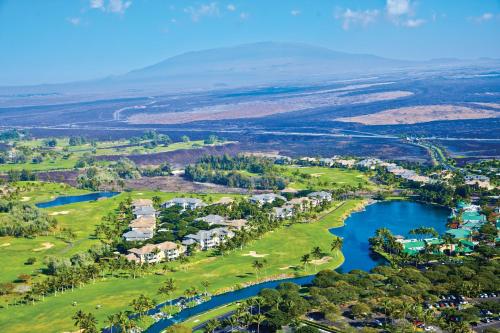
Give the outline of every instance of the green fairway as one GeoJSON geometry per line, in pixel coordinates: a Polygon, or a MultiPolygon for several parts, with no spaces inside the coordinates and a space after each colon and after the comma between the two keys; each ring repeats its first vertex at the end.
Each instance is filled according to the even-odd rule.
{"type": "MultiPolygon", "coordinates": [[[[71,316],[79,309],[94,312],[102,325],[107,315],[125,309],[130,309],[128,305],[132,299],[142,293],[154,298],[159,302],[164,300],[156,294],[159,285],[168,277],[174,278],[178,288],[173,296],[180,296],[185,289],[194,286],[201,288],[201,281],[206,280],[210,282],[209,291],[219,293],[238,287],[242,287],[258,278],[256,272],[252,267],[252,262],[257,259],[261,260],[266,259],[267,263],[259,274],[259,279],[272,278],[282,278],[298,275],[312,274],[319,269],[338,267],[343,260],[341,252],[329,253],[332,236],[327,230],[332,227],[341,225],[347,214],[358,206],[361,202],[353,200],[342,204],[338,204],[338,208],[317,222],[306,224],[297,224],[275,230],[252,242],[242,249],[231,252],[222,257],[214,257],[206,252],[200,253],[193,257],[189,264],[172,263],[168,265],[178,270],[172,273],[160,274],[151,274],[135,279],[114,278],[109,276],[103,280],[56,296],[47,297],[44,302],[0,310],[0,331],[22,332],[28,323],[32,331],[49,332],[74,331],[71,316]],[[301,256],[310,252],[315,245],[321,247],[325,253],[325,258],[315,264],[309,264],[307,270],[302,267],[300,261],[301,256]],[[78,306],[71,306],[72,302],[77,302],[78,306]],[[52,318],[48,322],[45,318],[52,318]],[[95,309],[100,304],[100,309],[95,309]]],[[[83,214],[87,215],[99,210],[100,205],[106,206],[120,199],[116,198],[95,202],[96,206],[83,214]]],[[[79,238],[91,229],[80,225],[79,238]]],[[[162,193],[163,199],[180,194],[162,193]]],[[[67,214],[65,218],[67,223],[74,221],[67,214]]],[[[69,207],[79,211],[80,207],[69,207]]],[[[133,193],[134,198],[142,195],[133,193]]],[[[143,197],[151,194],[143,192],[143,197]]],[[[84,242],[93,240],[82,238],[84,242]]],[[[224,195],[210,195],[215,197],[224,195]]]]}
{"type": "Polygon", "coordinates": [[[361,185],[364,189],[370,189],[374,186],[369,180],[367,175],[357,170],[352,170],[336,168],[320,167],[310,167],[284,166],[279,168],[281,173],[292,181],[288,185],[289,188],[300,190],[305,189],[323,189],[327,188],[332,189],[339,188],[345,186],[357,187],[361,185]]]}

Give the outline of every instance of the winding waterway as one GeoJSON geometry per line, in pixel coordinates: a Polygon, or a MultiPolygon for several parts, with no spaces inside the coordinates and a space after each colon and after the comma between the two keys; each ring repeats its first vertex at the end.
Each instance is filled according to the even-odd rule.
{"type": "MultiPolygon", "coordinates": [[[[344,242],[342,251],[346,260],[338,270],[345,272],[355,269],[369,270],[381,263],[370,255],[368,239],[373,236],[376,230],[384,227],[389,229],[394,234],[408,236],[409,230],[422,226],[433,227],[440,233],[444,233],[446,221],[449,211],[441,207],[406,201],[387,201],[378,202],[368,206],[362,211],[354,213],[347,219],[342,227],[330,229],[330,232],[343,238],[344,242]]],[[[293,282],[300,285],[309,284],[314,279],[314,275],[302,277],[263,283],[215,296],[208,301],[194,307],[183,310],[170,319],[162,319],[150,327],[146,332],[151,333],[158,333],[177,322],[183,321],[191,317],[218,307],[257,295],[263,288],[273,288],[283,282],[293,282]]],[[[157,306],[150,314],[157,313],[166,303],[157,306]]]]}

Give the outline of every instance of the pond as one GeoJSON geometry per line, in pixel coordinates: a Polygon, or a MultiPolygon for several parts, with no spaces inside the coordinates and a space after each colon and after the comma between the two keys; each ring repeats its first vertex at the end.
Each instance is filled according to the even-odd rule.
{"type": "Polygon", "coordinates": [[[401,235],[407,237],[412,237],[407,233],[411,230],[423,226],[432,227],[441,234],[445,232],[447,218],[450,212],[447,208],[415,202],[403,201],[385,201],[376,203],[367,206],[365,210],[354,213],[346,220],[344,227],[329,229],[334,234],[343,238],[343,246],[342,251],[346,260],[338,271],[348,272],[354,269],[359,269],[368,271],[381,263],[381,259],[374,258],[370,253],[368,239],[374,235],[376,230],[383,227],[387,228],[395,235],[401,235]]]}
{"type": "MultiPolygon", "coordinates": [[[[369,270],[375,267],[380,262],[370,256],[368,240],[378,228],[386,227],[396,234],[407,236],[410,230],[421,226],[433,227],[440,233],[444,232],[449,210],[445,208],[413,202],[401,201],[388,201],[384,202],[378,202],[368,206],[362,211],[354,213],[346,220],[344,226],[330,230],[333,234],[343,237],[344,241],[342,250],[346,260],[338,270],[345,272],[355,269],[369,270]]],[[[175,323],[184,321],[189,318],[220,306],[242,300],[257,295],[263,288],[273,288],[283,282],[291,282],[301,285],[310,284],[315,276],[311,275],[303,277],[263,283],[215,296],[208,301],[194,307],[183,310],[170,319],[162,319],[150,327],[146,332],[151,333],[158,333],[175,323]]],[[[166,303],[157,306],[150,314],[158,312],[166,303]]]]}
{"type": "Polygon", "coordinates": [[[35,204],[39,208],[47,208],[66,205],[80,202],[95,201],[101,198],[109,198],[117,195],[121,192],[96,192],[82,195],[66,196],[61,196],[51,201],[35,204]]]}

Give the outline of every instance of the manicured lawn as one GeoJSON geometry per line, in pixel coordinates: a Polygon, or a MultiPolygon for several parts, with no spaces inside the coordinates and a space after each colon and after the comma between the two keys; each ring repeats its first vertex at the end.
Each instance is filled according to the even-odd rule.
{"type": "Polygon", "coordinates": [[[357,187],[360,183],[365,189],[370,189],[374,186],[369,180],[367,175],[357,170],[352,170],[336,168],[318,167],[284,166],[280,168],[284,176],[292,180],[287,187],[299,190],[304,189],[320,189],[331,188],[329,189],[339,188],[343,186],[352,186],[357,187]]]}
{"type": "Polygon", "coordinates": [[[218,317],[227,313],[235,310],[239,307],[239,303],[232,303],[227,305],[219,307],[190,318],[182,323],[182,325],[191,328],[191,329],[207,321],[218,317]]]}
{"type": "MultiPolygon", "coordinates": [[[[50,332],[75,331],[71,317],[78,309],[94,312],[102,325],[107,315],[126,309],[131,309],[128,305],[132,299],[143,293],[155,298],[159,302],[164,300],[155,293],[167,276],[175,280],[178,288],[174,296],[180,296],[185,289],[194,286],[201,288],[201,281],[208,280],[211,284],[209,288],[211,292],[222,292],[238,286],[242,286],[256,280],[256,273],[252,266],[252,261],[266,259],[267,263],[260,273],[260,278],[269,277],[282,278],[297,275],[313,274],[316,270],[338,267],[343,260],[341,252],[329,253],[332,236],[327,229],[342,224],[345,216],[359,205],[360,201],[353,200],[347,202],[317,222],[306,224],[297,224],[275,230],[254,241],[241,250],[237,250],[227,254],[223,257],[212,257],[210,253],[199,253],[187,264],[174,263],[169,264],[178,271],[166,275],[154,274],[135,279],[120,279],[109,277],[102,281],[87,285],[72,292],[69,291],[56,297],[47,297],[45,301],[35,304],[0,310],[0,331],[21,332],[29,325],[31,331],[50,332]],[[306,271],[301,266],[300,259],[303,254],[309,253],[314,246],[319,246],[331,258],[316,266],[311,263],[306,271]],[[246,255],[253,251],[265,257],[257,258],[246,255]],[[77,302],[78,306],[71,306],[72,302],[77,302]],[[101,305],[100,309],[96,309],[96,305],[101,305]]],[[[106,204],[118,199],[110,199],[102,202],[106,204]]],[[[173,194],[161,194],[166,197],[173,194]]]]}

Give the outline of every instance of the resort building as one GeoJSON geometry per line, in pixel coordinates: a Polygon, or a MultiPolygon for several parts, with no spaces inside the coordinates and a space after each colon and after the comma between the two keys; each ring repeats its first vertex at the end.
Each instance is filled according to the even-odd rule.
{"type": "Polygon", "coordinates": [[[206,222],[209,226],[216,225],[223,225],[225,221],[225,218],[219,215],[215,215],[211,214],[200,218],[195,219],[195,221],[201,221],[206,222]]]}
{"type": "Polygon", "coordinates": [[[134,210],[138,208],[147,206],[152,207],[153,205],[153,203],[151,199],[136,199],[132,201],[132,206],[134,210]]]}
{"type": "Polygon", "coordinates": [[[144,217],[149,218],[149,217],[154,218],[156,217],[156,210],[151,206],[141,206],[139,207],[134,209],[133,212],[133,213],[136,218],[140,218],[144,217]]]}
{"type": "Polygon", "coordinates": [[[460,229],[448,229],[446,232],[446,234],[448,234],[452,236],[454,238],[458,240],[460,240],[469,239],[471,236],[471,232],[472,231],[459,228],[460,229]]]}
{"type": "Polygon", "coordinates": [[[131,221],[129,225],[129,228],[134,231],[141,231],[139,232],[149,231],[153,234],[156,227],[156,218],[152,217],[141,217],[131,221]]]}
{"type": "Polygon", "coordinates": [[[375,169],[377,165],[381,164],[383,161],[373,158],[368,158],[370,159],[365,159],[355,164],[357,165],[357,166],[368,169],[373,170],[375,169]]]}
{"type": "Polygon", "coordinates": [[[294,213],[294,209],[292,207],[286,206],[282,206],[284,207],[274,207],[273,210],[272,214],[275,218],[280,219],[285,219],[293,217],[294,213]]]}
{"type": "Polygon", "coordinates": [[[458,240],[457,244],[447,244],[440,238],[429,238],[425,239],[398,239],[397,242],[401,243],[403,247],[403,252],[413,255],[427,251],[434,254],[449,252],[450,253],[455,253],[465,255],[467,255],[473,252],[475,247],[476,243],[463,239],[458,240]]]}
{"type": "Polygon", "coordinates": [[[306,197],[301,197],[299,198],[294,198],[290,200],[287,204],[287,206],[293,207],[303,211],[310,207],[310,206],[315,207],[317,204],[317,200],[311,200],[310,198],[306,197]]]}
{"type": "Polygon", "coordinates": [[[152,200],[146,199],[137,199],[132,202],[133,212],[135,219],[130,222],[129,225],[130,230],[126,232],[121,236],[127,241],[142,241],[150,239],[154,236],[154,234],[156,227],[156,215],[157,213],[153,206],[152,200]]]}
{"type": "Polygon", "coordinates": [[[273,193],[267,193],[269,194],[265,194],[255,195],[249,198],[250,201],[261,206],[265,204],[270,204],[274,202],[274,201],[278,199],[282,200],[286,202],[286,198],[282,197],[284,196],[277,195],[273,193]]]}
{"type": "Polygon", "coordinates": [[[216,228],[209,230],[201,230],[195,234],[190,234],[184,237],[182,244],[186,246],[198,244],[201,250],[207,250],[225,242],[228,239],[234,237],[235,234],[227,228],[216,228]]]}
{"type": "Polygon", "coordinates": [[[164,260],[168,260],[168,261],[177,259],[180,255],[186,252],[186,247],[172,242],[167,241],[162,243],[156,244],[148,244],[140,248],[133,248],[128,250],[128,254],[126,258],[131,261],[135,261],[139,263],[155,263],[160,262],[164,260]]]}
{"type": "Polygon", "coordinates": [[[309,194],[308,195],[308,196],[311,200],[316,201],[317,204],[320,204],[324,202],[331,202],[332,200],[332,194],[328,192],[324,191],[319,191],[317,192],[313,192],[309,194]]]}
{"type": "Polygon", "coordinates": [[[246,229],[248,228],[247,221],[246,219],[236,219],[238,220],[233,220],[225,221],[225,222],[221,224],[224,225],[230,230],[239,230],[246,229]]]}
{"type": "Polygon", "coordinates": [[[201,199],[193,198],[174,198],[163,203],[162,206],[164,208],[169,208],[174,206],[178,206],[182,208],[183,212],[185,210],[194,210],[202,207],[205,206],[205,205],[201,199]]]}
{"type": "Polygon", "coordinates": [[[150,239],[154,236],[154,233],[149,231],[143,231],[131,230],[127,232],[126,232],[122,235],[124,239],[128,242],[135,241],[142,241],[150,239]]]}

